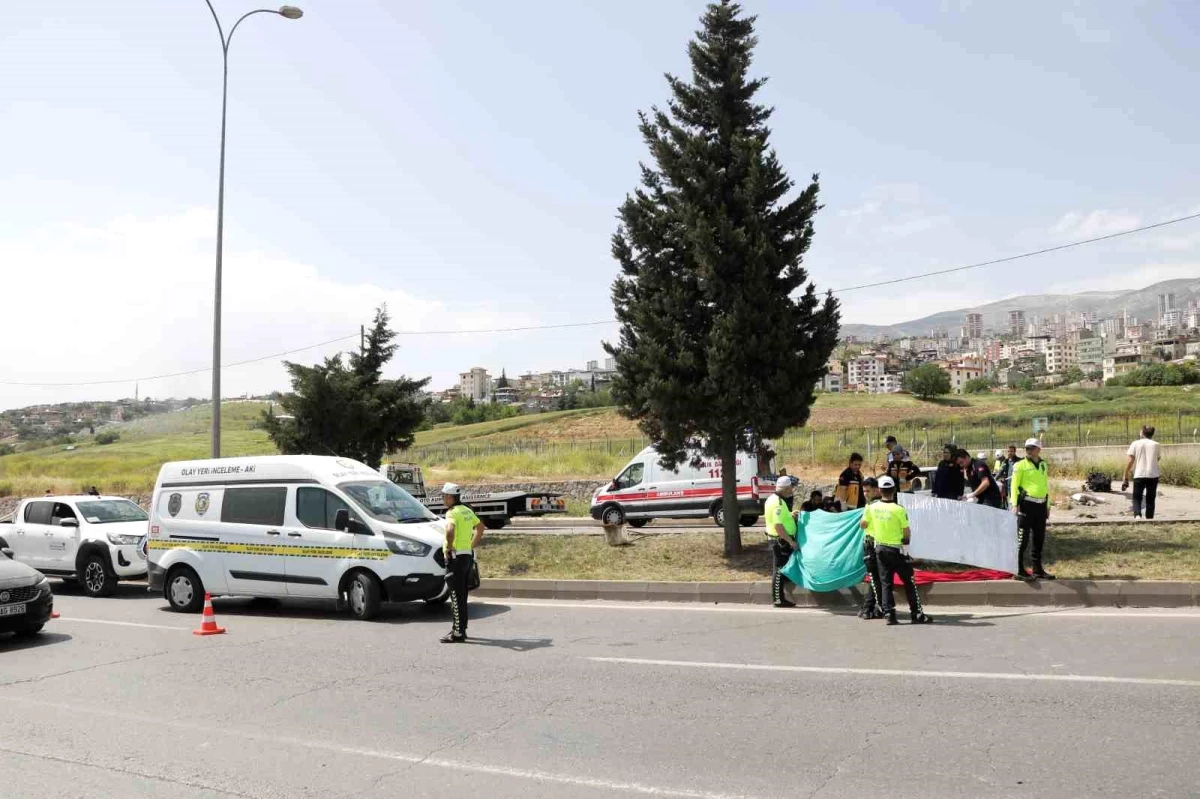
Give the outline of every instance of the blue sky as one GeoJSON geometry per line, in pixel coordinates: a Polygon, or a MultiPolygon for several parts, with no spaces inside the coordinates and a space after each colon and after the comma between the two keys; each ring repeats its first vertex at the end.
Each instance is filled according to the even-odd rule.
{"type": "MultiPolygon", "coordinates": [[[[615,209],[635,183],[642,150],[635,113],[668,98],[662,72],[687,73],[685,48],[705,4],[689,0],[357,2],[307,1],[302,21],[259,14],[241,26],[232,46],[226,244],[226,362],[243,360],[349,334],[384,300],[403,331],[455,330],[608,319],[615,209]]],[[[773,144],[795,179],[821,173],[824,206],[807,266],[821,290],[948,267],[1122,229],[1198,210],[1195,81],[1200,71],[1200,7],[1188,2],[812,2],[749,0],[761,37],[753,72],[771,77],[761,99],[775,107],[773,144]]],[[[221,63],[216,31],[203,0],[152,3],[62,1],[12,5],[0,30],[0,265],[6,333],[0,343],[1,380],[48,383],[121,378],[199,368],[208,365],[221,63]]],[[[1200,224],[1192,224],[983,272],[844,295],[845,322],[893,322],[1018,293],[1140,287],[1156,280],[1200,274],[1200,224]]],[[[438,388],[472,365],[519,371],[584,365],[613,327],[521,333],[405,337],[393,371],[432,376],[438,388]]],[[[79,388],[0,387],[0,406],[132,394],[132,384],[79,388]]],[[[227,394],[285,387],[282,369],[273,362],[225,370],[227,394]]],[[[144,384],[142,395],[205,395],[209,377],[205,374],[144,384]]],[[[214,0],[227,24],[252,4],[214,0]]],[[[292,356],[308,362],[344,343],[292,356]]]]}

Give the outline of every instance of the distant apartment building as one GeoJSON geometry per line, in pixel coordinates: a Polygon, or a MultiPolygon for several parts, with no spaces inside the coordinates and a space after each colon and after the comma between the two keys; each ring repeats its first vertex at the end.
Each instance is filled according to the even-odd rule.
{"type": "Polygon", "coordinates": [[[842,375],[839,367],[838,371],[828,371],[822,380],[820,388],[824,391],[830,393],[842,393],[842,375]]]}
{"type": "Polygon", "coordinates": [[[1010,333],[1014,336],[1021,336],[1025,334],[1026,327],[1025,310],[1011,310],[1009,313],[1009,327],[1010,333]]]}
{"type": "Polygon", "coordinates": [[[1068,338],[1054,340],[1049,343],[1044,351],[1046,358],[1046,371],[1050,374],[1061,374],[1079,365],[1078,344],[1068,338]]]}
{"type": "Polygon", "coordinates": [[[1046,353],[1053,339],[1049,336],[1043,335],[1032,335],[1026,337],[1024,348],[1040,354],[1046,353]]]}
{"type": "Polygon", "coordinates": [[[522,400],[521,393],[518,388],[510,386],[503,388],[495,388],[492,393],[491,397],[491,401],[500,405],[510,405],[519,404],[522,400]]]}
{"type": "Polygon", "coordinates": [[[1118,346],[1114,352],[1103,359],[1103,372],[1105,380],[1121,376],[1140,367],[1144,363],[1149,362],[1143,353],[1141,345],[1133,342],[1124,342],[1118,346]]]}
{"type": "Polygon", "coordinates": [[[1175,299],[1175,294],[1171,293],[1167,293],[1158,295],[1158,315],[1161,320],[1170,312],[1176,310],[1175,299]]]}
{"type": "Polygon", "coordinates": [[[1105,319],[1101,324],[1103,336],[1113,340],[1119,340],[1125,338],[1125,322],[1124,317],[1117,317],[1105,319]]]}
{"type": "Polygon", "coordinates": [[[968,381],[982,377],[985,372],[984,366],[980,361],[973,359],[961,359],[963,360],[942,362],[938,364],[949,374],[952,393],[962,394],[968,381]]]}
{"type": "Polygon", "coordinates": [[[964,337],[971,339],[983,338],[983,315],[979,313],[967,313],[964,318],[964,337]]]}
{"type": "Polygon", "coordinates": [[[1102,368],[1104,352],[1104,339],[1094,335],[1089,337],[1080,337],[1076,342],[1078,366],[1086,373],[1102,368]]]}
{"type": "Polygon", "coordinates": [[[459,386],[460,396],[479,402],[489,402],[492,390],[492,380],[487,370],[481,367],[475,367],[467,372],[461,373],[459,386]]]}
{"type": "Polygon", "coordinates": [[[854,390],[869,390],[869,383],[886,372],[887,355],[873,352],[866,352],[848,361],[847,378],[847,388],[854,390]]]}
{"type": "Polygon", "coordinates": [[[610,356],[604,359],[604,369],[610,372],[615,371],[615,358],[610,356]]]}

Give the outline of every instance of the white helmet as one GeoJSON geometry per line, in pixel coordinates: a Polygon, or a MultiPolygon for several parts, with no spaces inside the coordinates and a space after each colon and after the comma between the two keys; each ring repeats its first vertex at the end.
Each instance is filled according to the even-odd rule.
{"type": "Polygon", "coordinates": [[[441,491],[442,495],[460,496],[461,492],[461,488],[456,484],[448,481],[443,487],[441,491]]]}
{"type": "Polygon", "coordinates": [[[886,475],[878,478],[878,487],[882,490],[894,489],[896,484],[894,480],[890,477],[886,475]]]}
{"type": "Polygon", "coordinates": [[[1000,458],[1004,456],[1003,450],[999,449],[996,449],[994,455],[995,458],[1000,458]]]}
{"type": "Polygon", "coordinates": [[[1024,448],[1028,449],[1032,447],[1036,447],[1040,448],[1041,446],[1039,439],[1035,438],[1030,438],[1025,441],[1024,448]]]}
{"type": "Polygon", "coordinates": [[[776,483],[776,489],[779,490],[794,486],[793,478],[787,475],[782,475],[777,478],[776,483]]]}
{"type": "Polygon", "coordinates": [[[981,460],[985,460],[987,456],[986,457],[986,453],[981,451],[977,453],[976,458],[976,459],[981,460]]]}

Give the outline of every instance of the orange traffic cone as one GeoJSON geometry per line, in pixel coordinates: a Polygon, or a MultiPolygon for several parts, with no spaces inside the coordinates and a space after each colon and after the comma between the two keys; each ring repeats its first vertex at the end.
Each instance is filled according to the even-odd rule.
{"type": "Polygon", "coordinates": [[[205,602],[203,611],[201,628],[193,631],[193,635],[204,636],[226,633],[226,629],[217,626],[211,598],[210,594],[206,592],[205,597],[205,602]]]}
{"type": "Polygon", "coordinates": [[[50,617],[51,619],[55,619],[60,618],[60,614],[56,611],[52,611],[50,617]]]}

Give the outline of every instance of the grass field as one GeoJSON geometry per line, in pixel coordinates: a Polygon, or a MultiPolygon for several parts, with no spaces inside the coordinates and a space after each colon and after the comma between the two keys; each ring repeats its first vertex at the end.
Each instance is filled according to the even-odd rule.
{"type": "MultiPolygon", "coordinates": [[[[761,532],[743,532],[744,555],[728,561],[722,556],[722,537],[720,532],[639,537],[631,547],[611,547],[600,536],[520,536],[500,534],[486,534],[478,554],[482,577],[494,578],[589,579],[677,581],[753,581],[770,579],[770,556],[761,532]]],[[[1052,527],[1047,537],[1047,568],[1061,578],[1098,579],[1200,580],[1200,524],[1181,523],[1155,526],[1119,525],[1108,527],[1052,527]]]]}
{"type": "MultiPolygon", "coordinates": [[[[841,464],[849,451],[857,450],[878,459],[884,433],[894,433],[925,460],[947,439],[971,449],[989,449],[1027,437],[1034,415],[1051,419],[1047,445],[1128,442],[1143,420],[1152,420],[1164,434],[1187,440],[1200,435],[1200,392],[1173,388],[1073,390],[949,397],[930,403],[904,395],[819,395],[808,426],[776,441],[781,463],[791,466],[841,464]]],[[[418,460],[434,478],[471,482],[501,482],[514,480],[601,479],[612,477],[646,443],[633,423],[619,416],[614,408],[536,414],[466,426],[443,425],[417,434],[414,449],[394,457],[418,460]]],[[[106,491],[129,493],[149,490],[159,467],[164,461],[206,457],[211,413],[206,406],[175,413],[153,416],[120,426],[121,441],[102,448],[87,438],[70,451],[55,446],[0,458],[0,496],[38,494],[46,490],[75,491],[93,484],[106,491]]],[[[271,454],[274,450],[264,432],[254,427],[265,405],[260,403],[229,403],[223,407],[223,452],[229,455],[271,454]]],[[[1186,484],[1200,487],[1200,474],[1187,463],[1169,467],[1186,484]]]]}

